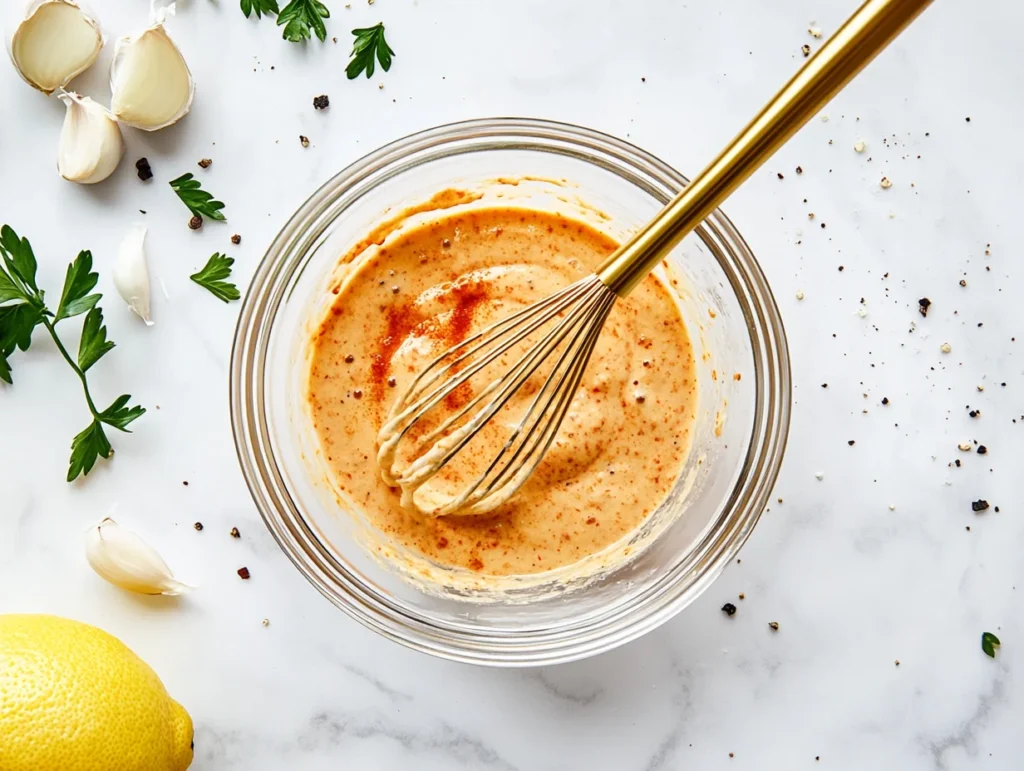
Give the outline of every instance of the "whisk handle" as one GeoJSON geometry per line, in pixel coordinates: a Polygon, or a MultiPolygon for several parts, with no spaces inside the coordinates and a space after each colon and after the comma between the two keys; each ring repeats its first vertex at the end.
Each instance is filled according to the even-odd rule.
{"type": "Polygon", "coordinates": [[[691,231],[778,149],[930,4],[931,0],[867,0],[721,152],[655,219],[607,259],[598,270],[598,276],[611,290],[624,297],[691,231]]]}

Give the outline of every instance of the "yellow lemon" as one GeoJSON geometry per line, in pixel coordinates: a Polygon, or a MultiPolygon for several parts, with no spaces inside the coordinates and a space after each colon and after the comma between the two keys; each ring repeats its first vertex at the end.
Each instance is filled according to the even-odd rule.
{"type": "Polygon", "coordinates": [[[0,615],[0,770],[5,771],[183,771],[191,765],[193,729],[190,717],[168,694],[154,671],[116,638],[92,626],[48,615],[0,615]]]}

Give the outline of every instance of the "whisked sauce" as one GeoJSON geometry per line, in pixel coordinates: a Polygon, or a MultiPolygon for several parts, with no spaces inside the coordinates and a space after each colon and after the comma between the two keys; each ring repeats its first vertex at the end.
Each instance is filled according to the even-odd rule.
{"type": "MultiPolygon", "coordinates": [[[[342,287],[315,335],[307,389],[315,429],[336,484],[355,501],[372,526],[390,539],[440,565],[496,576],[530,574],[570,565],[613,544],[635,531],[666,497],[678,477],[689,447],[696,406],[696,382],[692,347],[678,307],[668,289],[653,275],[613,308],[559,435],[536,471],[512,500],[485,516],[432,518],[401,508],[398,493],[383,482],[376,464],[376,436],[396,396],[433,357],[501,317],[547,296],[592,271],[618,244],[584,223],[546,212],[513,208],[491,208],[449,215],[400,234],[384,245],[342,287]]],[[[497,453],[509,428],[495,423],[466,449],[465,468],[444,469],[439,478],[456,486],[497,453]]],[[[448,397],[450,410],[459,408],[472,394],[461,388],[448,397]]]]}

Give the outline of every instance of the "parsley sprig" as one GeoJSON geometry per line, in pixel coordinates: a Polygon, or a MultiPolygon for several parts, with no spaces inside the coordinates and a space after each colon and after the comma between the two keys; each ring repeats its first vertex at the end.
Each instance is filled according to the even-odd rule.
{"type": "Polygon", "coordinates": [[[205,288],[225,303],[240,299],[240,292],[235,285],[223,280],[231,276],[231,267],[235,260],[220,253],[214,253],[209,259],[206,265],[198,272],[190,276],[191,280],[205,288]]]}
{"type": "Polygon", "coordinates": [[[251,13],[255,11],[257,18],[261,18],[264,13],[270,15],[279,13],[279,9],[277,0],[241,0],[241,10],[248,19],[251,13]]]}
{"type": "Polygon", "coordinates": [[[45,293],[36,283],[37,262],[29,241],[4,224],[0,231],[0,378],[13,385],[10,358],[17,348],[24,352],[30,347],[33,330],[40,325],[46,329],[64,359],[80,379],[92,420],[89,426],[74,438],[67,478],[69,482],[90,472],[99,458],[108,459],[114,452],[104,432],[104,424],[125,432],[129,424],[146,412],[141,406],[127,406],[131,395],[122,395],[104,410],[97,409],[85,373],[115,346],[108,338],[101,310],[97,304],[102,294],[92,292],[98,282],[98,274],[92,271],[92,252],[82,251],[68,268],[56,312],[50,310],[45,302],[45,293]],[[55,330],[60,321],[85,314],[77,357],[72,357],[55,330]]]}
{"type": "Polygon", "coordinates": [[[193,215],[208,218],[219,221],[225,221],[227,217],[221,212],[225,207],[224,203],[214,199],[213,195],[201,188],[201,183],[195,179],[192,173],[187,173],[169,182],[171,187],[193,215]]]}
{"type": "Polygon", "coordinates": [[[385,72],[389,71],[392,63],[392,57],[396,55],[385,40],[385,29],[382,22],[372,27],[351,30],[355,38],[351,55],[351,60],[347,67],[346,72],[348,79],[355,79],[364,71],[368,79],[372,76],[375,70],[375,57],[385,72]]]}
{"type": "Polygon", "coordinates": [[[277,24],[284,27],[283,38],[291,42],[299,42],[311,39],[311,31],[323,42],[326,38],[326,27],[323,20],[330,17],[330,13],[327,7],[318,0],[292,0],[279,12],[277,24]]]}

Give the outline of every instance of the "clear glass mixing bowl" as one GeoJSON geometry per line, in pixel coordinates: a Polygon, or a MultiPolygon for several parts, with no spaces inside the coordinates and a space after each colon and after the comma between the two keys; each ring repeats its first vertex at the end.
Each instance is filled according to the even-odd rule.
{"type": "MultiPolygon", "coordinates": [[[[310,197],[285,225],[259,266],[241,311],[233,350],[230,387],[233,430],[240,464],[255,502],[273,536],[305,577],[339,608],[380,634],[416,649],[454,660],[501,666],[528,666],[569,661],[606,651],[651,630],[681,610],[711,584],[749,536],[768,499],[782,460],[789,426],[791,385],[787,344],[778,308],[752,252],[727,217],[718,210],[669,257],[672,272],[681,278],[680,295],[698,363],[700,404],[689,459],[671,495],[653,516],[632,560],[580,581],[534,580],[500,597],[467,591],[423,592],[364,548],[361,517],[342,509],[323,467],[305,405],[303,343],[331,300],[330,277],[340,256],[392,211],[451,186],[487,185],[503,178],[532,177],[535,187],[557,180],[556,207],[604,212],[599,226],[619,237],[648,220],[687,183],[685,178],[663,162],[626,142],[581,127],[528,119],[492,119],[446,125],[396,141],[344,169],[310,197]]],[[[509,188],[510,206],[523,191],[509,188]]]]}

